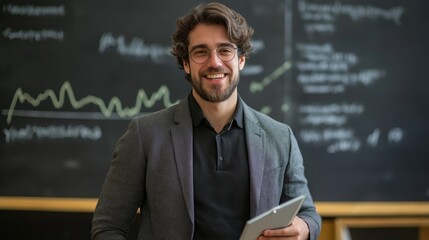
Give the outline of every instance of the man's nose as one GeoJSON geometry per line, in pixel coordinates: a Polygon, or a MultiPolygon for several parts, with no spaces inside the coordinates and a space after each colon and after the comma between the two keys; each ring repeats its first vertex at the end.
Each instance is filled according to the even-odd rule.
{"type": "Polygon", "coordinates": [[[223,62],[218,56],[217,54],[217,50],[216,49],[212,49],[210,54],[209,57],[207,64],[208,66],[213,67],[217,67],[222,66],[223,62]]]}

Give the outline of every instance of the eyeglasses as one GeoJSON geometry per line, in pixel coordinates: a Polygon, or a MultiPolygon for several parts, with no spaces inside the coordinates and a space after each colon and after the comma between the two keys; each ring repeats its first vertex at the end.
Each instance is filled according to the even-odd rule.
{"type": "MultiPolygon", "coordinates": [[[[198,47],[193,49],[190,53],[190,57],[195,63],[199,64],[203,64],[207,62],[209,60],[211,53],[212,50],[207,47],[198,47]]],[[[234,47],[230,45],[222,45],[215,48],[217,57],[224,62],[227,62],[232,60],[235,56],[237,47],[234,47]]]]}

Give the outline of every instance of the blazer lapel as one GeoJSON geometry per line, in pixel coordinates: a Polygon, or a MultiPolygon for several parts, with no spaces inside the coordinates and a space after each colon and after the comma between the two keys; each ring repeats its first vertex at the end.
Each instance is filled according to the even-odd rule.
{"type": "Polygon", "coordinates": [[[261,188],[264,169],[264,165],[265,145],[265,135],[264,131],[260,128],[259,123],[249,107],[243,103],[244,109],[246,136],[249,163],[250,185],[250,216],[252,217],[256,216],[258,212],[261,188]]]}
{"type": "Polygon", "coordinates": [[[188,211],[192,223],[194,223],[194,211],[193,188],[193,162],[192,151],[193,153],[192,144],[192,124],[187,98],[184,98],[178,105],[175,114],[174,119],[174,123],[171,128],[172,140],[180,181],[182,187],[182,191],[188,211]]]}

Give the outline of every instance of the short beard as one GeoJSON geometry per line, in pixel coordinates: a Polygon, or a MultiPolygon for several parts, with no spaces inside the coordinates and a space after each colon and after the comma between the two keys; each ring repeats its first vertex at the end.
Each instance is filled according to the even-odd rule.
{"type": "Polygon", "coordinates": [[[238,75],[236,80],[231,81],[231,83],[224,92],[220,91],[221,86],[216,86],[214,87],[208,91],[204,90],[202,81],[198,82],[194,79],[190,79],[193,87],[199,96],[206,101],[215,103],[220,102],[222,102],[230,98],[233,93],[237,87],[239,82],[239,78],[238,75]]]}

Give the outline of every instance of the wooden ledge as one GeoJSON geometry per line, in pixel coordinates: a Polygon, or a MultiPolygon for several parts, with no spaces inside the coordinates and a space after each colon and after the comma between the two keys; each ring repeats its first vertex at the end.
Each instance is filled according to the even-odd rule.
{"type": "MultiPolygon", "coordinates": [[[[322,217],[363,216],[429,216],[429,202],[316,202],[316,208],[322,217]]],[[[0,210],[42,211],[67,212],[93,212],[98,200],[97,198],[60,198],[38,197],[24,197],[4,196],[0,198],[0,210]]]]}
{"type": "Polygon", "coordinates": [[[429,216],[429,202],[316,202],[316,207],[319,213],[323,217],[329,217],[352,216],[429,216]]]}
{"type": "Polygon", "coordinates": [[[65,212],[94,212],[95,207],[98,200],[97,198],[59,198],[37,197],[0,197],[0,210],[11,210],[34,211],[42,211],[65,212]]]}

